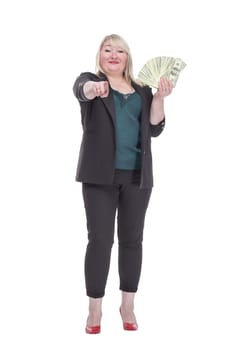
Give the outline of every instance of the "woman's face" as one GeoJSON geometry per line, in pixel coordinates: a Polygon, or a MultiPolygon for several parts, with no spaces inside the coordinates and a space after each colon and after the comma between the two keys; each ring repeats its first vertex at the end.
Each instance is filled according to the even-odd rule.
{"type": "Polygon", "coordinates": [[[126,51],[122,48],[118,46],[114,45],[109,41],[106,41],[103,46],[100,52],[100,64],[104,72],[107,74],[123,75],[123,73],[125,69],[128,57],[128,55],[126,51]]]}

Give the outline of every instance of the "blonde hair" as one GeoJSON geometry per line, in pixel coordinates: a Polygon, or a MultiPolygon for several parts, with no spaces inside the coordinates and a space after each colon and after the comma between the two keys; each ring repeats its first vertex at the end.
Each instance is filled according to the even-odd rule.
{"type": "Polygon", "coordinates": [[[112,44],[120,47],[126,52],[128,57],[127,60],[125,69],[123,73],[125,78],[128,83],[131,83],[132,81],[136,82],[135,81],[133,74],[133,64],[130,49],[126,41],[120,36],[116,34],[112,34],[105,36],[101,42],[98,50],[96,56],[96,74],[99,75],[104,72],[101,66],[100,61],[100,53],[103,46],[107,41],[110,41],[111,43],[112,44]]]}

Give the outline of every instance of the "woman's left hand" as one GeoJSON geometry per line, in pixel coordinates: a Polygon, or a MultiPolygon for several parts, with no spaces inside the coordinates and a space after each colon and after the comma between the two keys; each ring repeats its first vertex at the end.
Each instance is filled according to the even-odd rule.
{"type": "Polygon", "coordinates": [[[156,96],[162,98],[166,97],[166,96],[170,95],[173,89],[173,85],[171,81],[169,79],[165,78],[160,78],[158,89],[156,93],[156,96]]]}

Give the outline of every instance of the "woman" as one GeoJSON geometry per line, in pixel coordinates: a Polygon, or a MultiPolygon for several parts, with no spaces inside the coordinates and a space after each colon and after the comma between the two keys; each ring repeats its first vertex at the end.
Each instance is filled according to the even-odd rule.
{"type": "Polygon", "coordinates": [[[85,259],[85,275],[86,291],[89,298],[89,313],[86,325],[86,332],[92,334],[99,333],[101,328],[102,304],[109,270],[111,251],[114,238],[114,224],[117,210],[117,230],[119,247],[118,262],[120,285],[122,296],[120,311],[124,330],[137,330],[138,326],[134,312],[134,298],[137,290],[140,277],[142,260],[142,247],[144,220],[153,185],[151,142],[151,136],[158,136],[162,131],[165,124],[164,107],[164,98],[172,92],[172,83],[166,79],[161,79],[158,90],[153,96],[151,88],[138,83],[133,77],[132,68],[132,59],[129,47],[123,38],[114,34],[105,37],[101,43],[96,58],[96,74],[88,72],[82,74],[76,79],[73,90],[80,104],[83,130],[83,137],[81,145],[76,176],[76,180],[82,182],[83,196],[86,214],[88,234],[88,241],[85,259]]]}

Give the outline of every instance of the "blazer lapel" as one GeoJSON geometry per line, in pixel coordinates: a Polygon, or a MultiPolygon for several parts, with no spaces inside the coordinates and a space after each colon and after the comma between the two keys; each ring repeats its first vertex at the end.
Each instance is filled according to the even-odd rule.
{"type": "Polygon", "coordinates": [[[113,123],[115,127],[115,112],[113,96],[111,92],[112,91],[109,91],[109,95],[105,98],[101,98],[102,101],[108,111],[109,114],[113,122],[113,123]]]}
{"type": "Polygon", "coordinates": [[[149,112],[146,107],[148,104],[146,100],[146,98],[141,87],[135,84],[133,84],[133,86],[136,92],[141,96],[142,102],[141,122],[141,144],[143,148],[148,135],[148,128],[149,112]]]}
{"type": "MultiPolygon", "coordinates": [[[[102,101],[108,111],[109,114],[113,122],[114,127],[115,125],[115,112],[113,96],[111,92],[111,89],[109,85],[109,93],[107,97],[101,98],[102,101]]],[[[109,81],[104,73],[100,73],[100,76],[99,76],[101,80],[104,80],[109,81]]]]}

